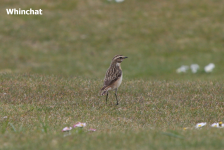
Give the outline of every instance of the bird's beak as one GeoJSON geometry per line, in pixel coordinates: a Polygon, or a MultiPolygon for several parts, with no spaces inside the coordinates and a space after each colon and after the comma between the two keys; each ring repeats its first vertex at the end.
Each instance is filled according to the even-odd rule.
{"type": "Polygon", "coordinates": [[[124,59],[129,58],[125,56],[124,59]]]}

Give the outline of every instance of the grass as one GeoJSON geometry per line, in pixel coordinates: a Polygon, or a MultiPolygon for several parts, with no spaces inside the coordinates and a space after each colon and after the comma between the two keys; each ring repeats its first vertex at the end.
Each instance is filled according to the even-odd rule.
{"type": "Polygon", "coordinates": [[[75,0],[71,1],[55,0],[44,1],[26,0],[21,1],[15,0],[2,0],[0,4],[0,101],[0,149],[100,149],[193,149],[220,149],[224,146],[223,139],[224,130],[208,127],[213,122],[224,121],[223,112],[224,101],[223,94],[224,50],[223,52],[224,36],[223,1],[218,0],[214,1],[208,0],[201,1],[171,0],[150,1],[144,0],[127,0],[122,3],[110,2],[106,0],[75,0]],[[117,54],[122,54],[129,57],[122,64],[124,80],[118,92],[120,105],[116,106],[115,96],[110,92],[108,105],[105,105],[105,97],[99,97],[98,93],[103,83],[103,78],[112,58],[117,54]],[[37,9],[43,9],[43,16],[30,16],[6,15],[6,8],[37,9]],[[189,65],[194,63],[200,64],[200,69],[195,75],[189,71],[184,74],[177,74],[176,69],[183,65],[189,65]],[[87,123],[87,127],[79,130],[73,130],[69,133],[60,132],[64,127],[73,125],[79,121],[87,123]],[[205,73],[203,69],[208,63],[214,63],[216,67],[212,73],[205,73]],[[200,122],[208,122],[207,126],[201,129],[194,129],[195,124],[200,122]],[[97,128],[96,132],[91,133],[86,130],[90,128],[97,128]],[[182,129],[189,126],[188,130],[182,129]]]}
{"type": "Polygon", "coordinates": [[[164,149],[165,147],[175,149],[206,149],[219,148],[223,147],[222,137],[224,133],[221,129],[214,129],[208,126],[202,129],[193,129],[197,122],[208,122],[208,124],[224,120],[223,115],[223,82],[210,81],[208,82],[200,81],[196,82],[192,81],[183,82],[169,81],[145,81],[141,80],[125,81],[119,90],[119,95],[120,105],[116,107],[116,101],[114,95],[110,92],[109,99],[109,104],[105,106],[105,97],[100,97],[96,95],[100,87],[102,80],[88,80],[80,78],[74,78],[66,79],[56,76],[21,74],[3,74],[0,76],[1,82],[1,122],[2,126],[0,139],[3,141],[1,148],[6,149],[36,149],[37,145],[41,149],[69,149],[74,146],[81,149],[103,149],[107,148],[112,149],[135,149],[140,146],[143,149],[164,149]],[[62,128],[73,125],[79,121],[87,123],[87,127],[83,129],[83,132],[72,131],[70,135],[61,132],[62,128]],[[86,130],[89,128],[96,128],[97,132],[91,133],[86,130]],[[191,127],[187,130],[183,130],[184,127],[191,127]],[[9,118],[2,118],[6,116],[9,118]]]}
{"type": "Polygon", "coordinates": [[[127,78],[132,79],[163,79],[170,80],[177,79],[182,80],[203,79],[207,80],[212,78],[202,73],[195,76],[189,73],[185,76],[176,75],[176,69],[182,65],[189,65],[195,63],[200,65],[200,71],[203,72],[203,67],[213,62],[216,66],[212,76],[217,79],[222,79],[224,70],[223,49],[224,39],[223,35],[224,31],[223,25],[224,21],[222,12],[223,8],[223,2],[206,0],[202,2],[198,1],[181,1],[175,0],[169,1],[150,1],[142,0],[140,1],[132,0],[122,3],[107,2],[106,0],[96,0],[92,2],[88,0],[67,2],[61,0],[53,1],[33,1],[27,0],[19,2],[15,0],[1,2],[1,36],[0,54],[1,58],[0,69],[1,72],[13,72],[17,73],[30,72],[49,75],[54,74],[60,75],[66,77],[81,76],[87,78],[100,78],[104,76],[105,71],[114,55],[122,54],[131,58],[122,64],[127,78]],[[15,8],[26,9],[43,9],[43,16],[16,16],[6,15],[5,8],[15,8]]]}

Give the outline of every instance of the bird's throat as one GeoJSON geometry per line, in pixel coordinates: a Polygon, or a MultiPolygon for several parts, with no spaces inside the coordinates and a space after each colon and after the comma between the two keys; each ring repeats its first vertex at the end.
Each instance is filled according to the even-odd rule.
{"type": "Polygon", "coordinates": [[[120,68],[121,70],[121,63],[116,63],[116,66],[120,68]]]}

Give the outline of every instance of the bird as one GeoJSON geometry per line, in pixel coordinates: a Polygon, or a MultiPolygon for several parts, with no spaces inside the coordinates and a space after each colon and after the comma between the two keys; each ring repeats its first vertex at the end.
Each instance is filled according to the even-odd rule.
{"type": "Polygon", "coordinates": [[[106,75],[105,75],[103,87],[101,89],[101,93],[100,95],[102,96],[106,94],[106,105],[107,103],[108,95],[108,91],[113,90],[115,90],[115,97],[116,95],[117,105],[118,105],[117,91],[119,86],[121,85],[122,81],[123,73],[122,75],[121,63],[124,59],[128,58],[128,57],[120,55],[115,55],[112,60],[110,66],[106,72],[106,75]]]}

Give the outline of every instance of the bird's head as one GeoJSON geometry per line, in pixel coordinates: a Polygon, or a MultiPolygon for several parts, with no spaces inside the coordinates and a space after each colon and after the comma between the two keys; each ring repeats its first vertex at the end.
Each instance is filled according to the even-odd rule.
{"type": "Polygon", "coordinates": [[[115,55],[112,60],[112,62],[121,63],[124,59],[128,58],[128,57],[120,55],[115,55]]]}

